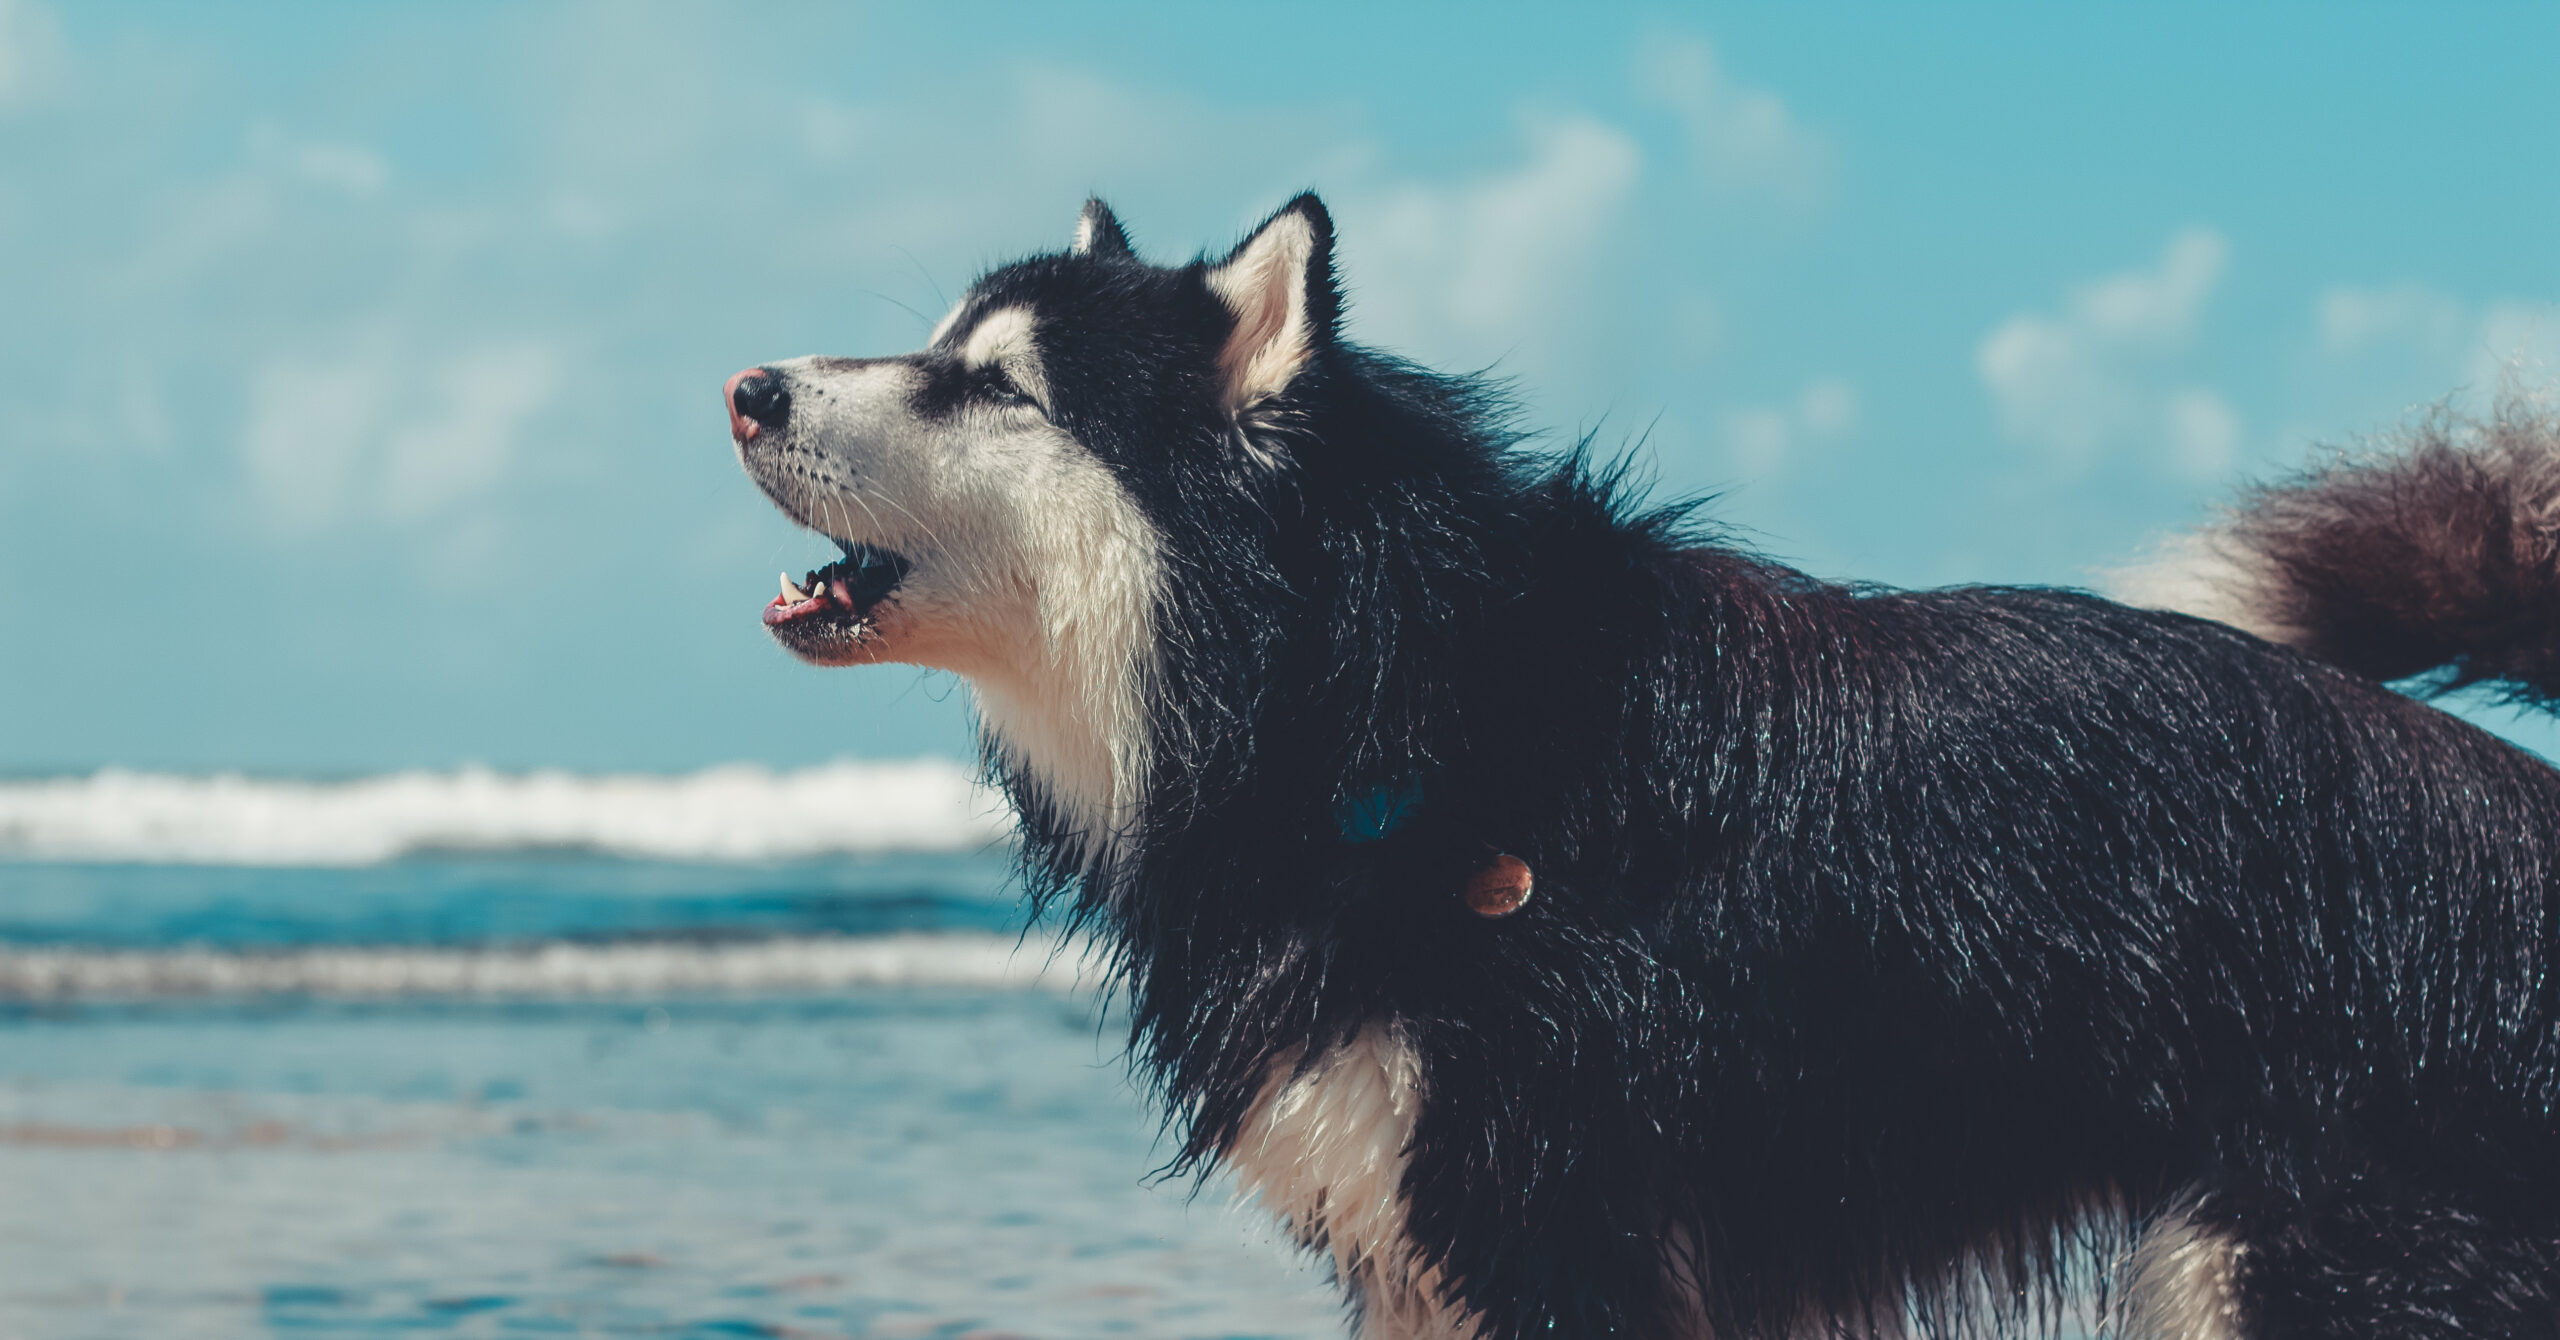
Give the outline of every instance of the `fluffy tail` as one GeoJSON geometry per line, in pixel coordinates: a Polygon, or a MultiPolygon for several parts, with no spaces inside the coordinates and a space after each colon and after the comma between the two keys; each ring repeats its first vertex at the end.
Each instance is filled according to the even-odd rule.
{"type": "Polygon", "coordinates": [[[2113,593],[2128,604],[2177,610],[2225,622],[2382,681],[2425,675],[2433,692],[2494,680],[2518,700],[2560,709],[2560,411],[2511,396],[2485,421],[2441,409],[2409,429],[2338,455],[2293,477],[2253,488],[2216,525],[2174,541],[2143,566],[2111,574],[2113,593]]]}

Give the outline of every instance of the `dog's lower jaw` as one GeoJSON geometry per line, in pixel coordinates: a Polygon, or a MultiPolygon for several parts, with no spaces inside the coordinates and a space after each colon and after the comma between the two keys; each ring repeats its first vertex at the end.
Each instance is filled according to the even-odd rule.
{"type": "Polygon", "coordinates": [[[910,639],[903,635],[909,621],[893,601],[881,604],[858,625],[811,628],[790,624],[772,626],[769,631],[778,645],[798,659],[816,666],[842,668],[912,660],[905,645],[910,639]]]}
{"type": "Polygon", "coordinates": [[[1479,1332],[1474,1318],[1442,1302],[1438,1271],[1420,1261],[1407,1235],[1402,1183],[1414,1127],[1424,1101],[1419,1058],[1393,1025],[1372,1022],[1347,1043],[1309,1061],[1295,1047],[1276,1059],[1223,1160],[1236,1174],[1240,1194],[1257,1200],[1304,1245],[1328,1255],[1357,1308],[1359,1340],[1472,1340],[1479,1332]]]}

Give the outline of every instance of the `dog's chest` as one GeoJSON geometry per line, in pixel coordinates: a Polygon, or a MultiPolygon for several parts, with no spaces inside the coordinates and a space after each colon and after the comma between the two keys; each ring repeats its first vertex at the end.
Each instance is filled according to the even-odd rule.
{"type": "Polygon", "coordinates": [[[1339,1278],[1359,1301],[1361,1340],[1435,1340],[1469,1336],[1474,1327],[1438,1304],[1436,1273],[1419,1264],[1407,1235],[1402,1182],[1423,1097],[1420,1059],[1392,1027],[1376,1023],[1306,1066],[1296,1050],[1277,1059],[1225,1158],[1243,1194],[1259,1200],[1300,1242],[1331,1257],[1339,1278]]]}

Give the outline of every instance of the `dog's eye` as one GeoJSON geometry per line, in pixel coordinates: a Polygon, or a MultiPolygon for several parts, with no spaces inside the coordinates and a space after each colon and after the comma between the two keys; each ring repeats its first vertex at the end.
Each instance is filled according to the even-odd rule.
{"type": "Polygon", "coordinates": [[[1006,374],[1000,366],[991,366],[983,383],[985,398],[995,404],[1011,407],[1015,406],[1038,409],[1038,403],[1006,374]]]}

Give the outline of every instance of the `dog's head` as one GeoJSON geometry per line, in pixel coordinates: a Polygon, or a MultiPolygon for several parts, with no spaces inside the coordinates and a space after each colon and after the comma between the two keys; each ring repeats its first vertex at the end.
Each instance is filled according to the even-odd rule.
{"type": "Polygon", "coordinates": [[[826,666],[905,662],[957,671],[973,681],[994,743],[1010,763],[1032,768],[1077,821],[1109,832],[1137,801],[1145,772],[1145,696],[1156,665],[1165,574],[1206,557],[1182,554],[1171,519],[1210,499],[1254,500],[1288,469],[1266,429],[1306,393],[1337,344],[1331,221],[1313,195],[1292,200],[1227,256],[1169,269],[1142,262],[1107,207],[1089,201],[1067,251],[999,268],[975,283],[918,352],[886,358],[803,357],[754,367],[731,378],[724,393],[740,458],[752,479],[790,517],[836,541],[845,556],[785,586],[763,615],[771,634],[797,657],[826,666]]]}

